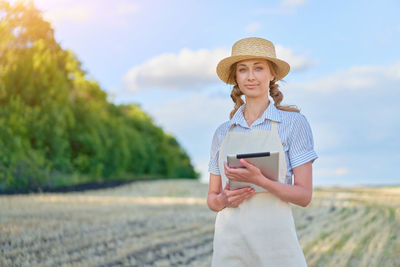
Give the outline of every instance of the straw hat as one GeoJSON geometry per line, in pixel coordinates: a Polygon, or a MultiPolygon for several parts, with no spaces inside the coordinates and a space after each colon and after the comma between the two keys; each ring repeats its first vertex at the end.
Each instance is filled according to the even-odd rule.
{"type": "Polygon", "coordinates": [[[216,70],[218,75],[220,79],[226,83],[234,85],[235,81],[231,79],[229,81],[229,72],[232,65],[233,64],[242,60],[258,58],[266,59],[276,64],[276,74],[275,80],[279,80],[283,78],[289,73],[290,67],[288,63],[280,59],[276,58],[275,48],[273,44],[269,41],[265,39],[254,37],[246,38],[237,41],[232,47],[232,51],[231,56],[223,59],[218,63],[216,70]]]}

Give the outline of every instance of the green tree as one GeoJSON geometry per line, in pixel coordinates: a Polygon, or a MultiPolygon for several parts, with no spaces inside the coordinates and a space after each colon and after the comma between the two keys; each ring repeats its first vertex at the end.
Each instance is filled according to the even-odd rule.
{"type": "Polygon", "coordinates": [[[11,189],[33,189],[86,182],[92,182],[117,179],[133,179],[147,177],[182,178],[195,178],[199,175],[194,170],[189,157],[173,136],[166,135],[162,129],[154,124],[151,118],[135,104],[123,105],[115,105],[107,101],[107,94],[102,90],[97,82],[88,78],[79,61],[72,51],[65,50],[54,40],[54,31],[49,23],[43,19],[40,11],[34,7],[33,2],[17,2],[12,5],[4,0],[0,0],[0,190],[11,189]]]}

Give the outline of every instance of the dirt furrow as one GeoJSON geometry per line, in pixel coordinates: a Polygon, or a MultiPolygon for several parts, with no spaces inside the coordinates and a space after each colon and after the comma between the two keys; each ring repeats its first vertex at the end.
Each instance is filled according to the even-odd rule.
{"type": "Polygon", "coordinates": [[[172,266],[187,265],[195,259],[211,253],[212,249],[213,232],[213,228],[208,227],[203,230],[189,236],[186,236],[182,238],[178,238],[172,241],[162,241],[158,243],[129,253],[120,258],[99,266],[114,266],[125,261],[132,263],[133,262],[140,266],[149,265],[151,266],[158,262],[168,259],[168,261],[172,266]],[[203,249],[199,251],[198,247],[202,247],[203,249]]]}

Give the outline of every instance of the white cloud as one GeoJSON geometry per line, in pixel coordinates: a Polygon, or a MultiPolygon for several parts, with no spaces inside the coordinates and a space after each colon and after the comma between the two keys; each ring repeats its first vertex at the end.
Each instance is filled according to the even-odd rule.
{"type": "Polygon", "coordinates": [[[222,49],[207,50],[203,49],[195,51],[184,48],[177,54],[169,53],[160,55],[156,57],[152,58],[141,65],[134,67],[125,75],[124,79],[127,83],[130,90],[137,91],[140,89],[154,88],[171,89],[186,89],[184,90],[196,89],[219,81],[215,71],[217,63],[223,58],[229,55],[229,51],[222,49]]]}
{"type": "Polygon", "coordinates": [[[245,27],[245,32],[249,34],[251,33],[255,33],[257,31],[261,28],[261,24],[257,23],[253,23],[248,25],[245,27]]]}
{"type": "MultiPolygon", "coordinates": [[[[176,54],[172,53],[163,54],[152,58],[145,62],[141,65],[133,67],[124,77],[128,89],[135,92],[145,89],[158,88],[171,90],[182,89],[187,90],[203,88],[208,85],[220,82],[215,71],[217,64],[221,59],[230,55],[230,51],[226,49],[219,49],[209,50],[203,49],[195,51],[185,48],[176,54]]],[[[305,56],[301,55],[297,55],[291,50],[278,45],[277,50],[278,57],[281,57],[290,63],[293,71],[298,71],[303,70],[315,64],[305,56]]]]}
{"type": "Polygon", "coordinates": [[[335,72],[320,78],[314,81],[305,83],[293,83],[292,86],[297,88],[305,88],[306,90],[329,93],[333,92],[353,90],[354,91],[361,90],[365,91],[366,89],[370,90],[374,90],[378,88],[383,88],[385,84],[391,83],[391,84],[400,82],[400,62],[387,66],[357,66],[335,72]]]}
{"type": "MultiPolygon", "coordinates": [[[[233,103],[229,96],[230,90],[227,88],[226,97],[220,97],[210,96],[199,91],[159,104],[158,107],[153,107],[146,112],[151,114],[157,124],[162,126],[172,133],[181,133],[188,132],[195,133],[199,132],[200,136],[204,134],[205,128],[203,127],[211,126],[211,128],[216,128],[219,123],[228,120],[229,113],[233,107],[233,103]]],[[[207,129],[209,134],[215,129],[207,129]]]]}
{"type": "Polygon", "coordinates": [[[276,51],[277,57],[284,60],[288,62],[291,67],[292,72],[293,71],[302,71],[307,69],[317,64],[319,62],[311,60],[305,55],[299,55],[294,53],[293,50],[284,47],[280,45],[276,45],[276,51]]]}
{"type": "Polygon", "coordinates": [[[374,150],[377,154],[385,151],[389,154],[394,153],[396,147],[399,143],[396,136],[400,129],[400,121],[399,117],[400,109],[398,102],[400,94],[398,88],[400,84],[400,62],[388,65],[376,66],[357,66],[340,70],[310,82],[288,83],[289,93],[284,96],[291,99],[288,103],[296,104],[307,112],[307,117],[310,121],[313,129],[315,146],[318,150],[327,153],[340,153],[345,150],[351,153],[369,153],[374,150]]]}

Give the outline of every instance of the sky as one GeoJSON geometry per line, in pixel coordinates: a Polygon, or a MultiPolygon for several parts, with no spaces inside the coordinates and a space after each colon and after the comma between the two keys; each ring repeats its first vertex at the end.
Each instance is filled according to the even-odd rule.
{"type": "Polygon", "coordinates": [[[355,0],[321,1],[294,0],[272,1],[218,1],[112,0],[35,0],[36,6],[43,11],[43,17],[52,23],[57,41],[66,49],[74,51],[88,73],[88,77],[98,81],[101,87],[115,104],[136,103],[165,131],[174,135],[190,156],[195,167],[201,174],[202,181],[208,181],[208,165],[211,141],[216,128],[228,119],[233,106],[230,96],[231,87],[218,80],[215,70],[218,61],[230,55],[233,42],[246,37],[261,37],[272,41],[275,45],[278,58],[286,60],[291,66],[290,74],[279,84],[284,96],[283,104],[293,104],[298,106],[309,122],[313,132],[315,150],[319,157],[313,164],[313,181],[316,186],[335,185],[343,186],[399,184],[400,180],[397,168],[400,162],[400,142],[397,135],[400,131],[400,51],[400,1],[367,1],[355,0]]]}

